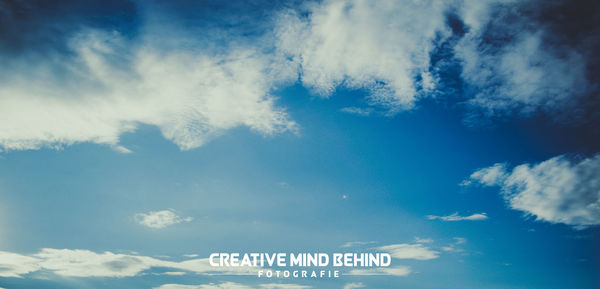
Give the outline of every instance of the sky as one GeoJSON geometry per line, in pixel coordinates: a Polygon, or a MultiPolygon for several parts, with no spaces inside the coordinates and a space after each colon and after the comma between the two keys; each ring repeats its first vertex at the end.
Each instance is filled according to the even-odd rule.
{"type": "Polygon", "coordinates": [[[0,1],[0,289],[37,288],[265,289],[336,288],[480,288],[503,289],[600,288],[600,106],[598,85],[600,78],[600,4],[594,1],[436,0],[232,1],[0,1]],[[214,252],[386,252],[392,255],[392,267],[361,271],[342,269],[340,278],[261,278],[238,269],[209,267],[207,259],[214,252]]]}

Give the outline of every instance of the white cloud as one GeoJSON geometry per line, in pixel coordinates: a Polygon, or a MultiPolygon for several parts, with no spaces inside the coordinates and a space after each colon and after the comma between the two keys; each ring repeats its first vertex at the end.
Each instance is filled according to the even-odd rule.
{"type": "Polygon", "coordinates": [[[455,244],[459,245],[461,244],[465,244],[467,241],[467,239],[462,237],[454,237],[455,243],[455,244]]]}
{"type": "Polygon", "coordinates": [[[310,286],[306,286],[294,284],[261,284],[253,286],[247,285],[231,282],[226,282],[218,284],[212,283],[208,284],[196,285],[167,284],[162,285],[158,287],[154,287],[154,289],[302,289],[311,288],[310,286]]]}
{"type": "Polygon", "coordinates": [[[13,253],[0,251],[0,277],[20,277],[23,275],[39,270],[40,268],[36,258],[31,257],[13,253]]]}
{"type": "Polygon", "coordinates": [[[345,107],[339,110],[341,111],[341,112],[358,115],[363,116],[368,116],[374,111],[370,108],[350,107],[345,107]]]}
{"type": "MultiPolygon", "coordinates": [[[[372,248],[373,249],[380,251],[388,252],[393,258],[398,259],[431,260],[439,257],[439,252],[431,249],[423,244],[433,243],[433,239],[425,239],[415,238],[416,244],[394,244],[372,248]]],[[[395,266],[393,267],[367,268],[368,269],[354,269],[348,272],[349,275],[382,275],[403,276],[407,276],[412,272],[409,266],[395,266]]],[[[360,245],[368,244],[373,242],[350,242],[341,247],[350,247],[356,245],[353,243],[360,243],[360,245]]],[[[361,287],[349,287],[352,288],[363,288],[361,287]]]]}
{"type": "Polygon", "coordinates": [[[182,276],[186,274],[185,272],[175,271],[171,271],[173,272],[167,272],[161,273],[162,275],[175,276],[182,276]]]}
{"type": "Polygon", "coordinates": [[[485,185],[490,186],[502,182],[506,177],[506,165],[498,163],[490,167],[480,169],[471,174],[470,179],[466,182],[469,186],[472,182],[473,179],[485,185]]]}
{"type": "Polygon", "coordinates": [[[215,284],[199,285],[193,285],[173,284],[165,284],[158,287],[153,287],[153,289],[201,289],[199,288],[208,289],[213,289],[224,288],[222,287],[217,287],[220,286],[215,284]],[[199,287],[201,286],[206,286],[204,287],[199,287]],[[208,286],[213,286],[211,287],[208,286]]]}
{"type": "MultiPolygon", "coordinates": [[[[273,89],[295,81],[299,73],[303,84],[325,97],[340,87],[369,90],[368,104],[383,107],[389,114],[414,107],[416,102],[437,89],[438,76],[430,61],[430,55],[440,40],[447,39],[451,32],[446,22],[447,12],[456,8],[469,31],[454,49],[463,66],[462,78],[479,92],[466,102],[491,114],[518,111],[526,114],[539,109],[552,109],[573,103],[573,99],[587,91],[590,86],[585,75],[585,58],[572,50],[550,45],[541,40],[548,38],[544,31],[521,29],[504,25],[504,18],[490,17],[491,11],[503,11],[500,4],[512,1],[400,1],[331,0],[304,5],[304,11],[281,13],[274,23],[274,37],[268,33],[256,41],[245,39],[231,42],[227,49],[212,51],[186,37],[186,45],[161,45],[162,42],[177,43],[178,39],[162,39],[158,44],[152,35],[140,35],[129,41],[117,33],[86,29],[71,38],[68,43],[71,53],[38,58],[1,59],[10,63],[0,75],[0,150],[38,149],[42,147],[58,148],[76,143],[89,142],[108,145],[120,153],[132,153],[118,142],[121,135],[144,125],[157,126],[163,135],[184,150],[195,148],[233,128],[246,127],[265,136],[294,130],[298,127],[270,93],[273,89]],[[489,25],[507,33],[517,32],[515,38],[502,45],[488,44],[483,39],[489,25]],[[241,46],[233,43],[252,43],[257,46],[241,46]]],[[[373,108],[347,107],[341,111],[363,115],[372,114],[373,108]]],[[[149,24],[143,31],[150,34],[153,26],[149,24]]]]}
{"type": "Polygon", "coordinates": [[[313,288],[310,286],[301,285],[293,284],[260,284],[258,288],[265,289],[300,289],[313,288]]]}
{"type": "Polygon", "coordinates": [[[415,243],[425,243],[429,244],[434,242],[434,240],[430,238],[423,238],[415,237],[414,240],[415,243]]]}
{"type": "Polygon", "coordinates": [[[146,226],[152,228],[159,229],[164,228],[171,225],[180,223],[185,222],[189,222],[193,220],[191,217],[181,217],[177,215],[171,210],[163,210],[159,211],[152,211],[148,213],[139,213],[135,215],[135,220],[141,225],[146,226]]]}
{"type": "Polygon", "coordinates": [[[129,277],[137,275],[141,272],[155,266],[160,265],[161,261],[153,258],[133,255],[119,254],[115,254],[111,252],[106,252],[99,254],[88,250],[50,249],[46,248],[33,256],[38,258],[40,267],[53,272],[58,275],[72,277],[129,277]]]}
{"type": "Polygon", "coordinates": [[[27,274],[43,270],[52,272],[57,275],[68,277],[130,277],[139,275],[143,272],[152,268],[165,268],[181,270],[205,275],[218,274],[246,275],[255,273],[251,268],[233,267],[229,268],[223,267],[211,267],[207,258],[199,259],[192,259],[179,262],[167,261],[145,256],[125,254],[117,254],[110,252],[97,253],[88,250],[55,249],[45,248],[39,252],[30,256],[7,252],[0,252],[0,277],[21,277],[27,274]]]}
{"type": "Polygon", "coordinates": [[[389,252],[393,258],[402,259],[427,260],[438,258],[440,253],[431,249],[427,247],[422,244],[391,244],[393,245],[388,245],[375,248],[382,251],[389,252]]]}
{"type": "Polygon", "coordinates": [[[345,285],[344,285],[343,289],[352,289],[363,288],[366,286],[362,283],[349,283],[345,285]]]}
{"type": "MultiPolygon", "coordinates": [[[[491,115],[515,111],[526,114],[542,109],[553,109],[570,105],[590,87],[585,74],[585,58],[572,49],[549,45],[543,41],[549,35],[543,30],[522,29],[524,19],[509,25],[503,15],[523,17],[506,12],[520,9],[503,9],[501,4],[515,2],[496,0],[485,1],[465,0],[456,2],[439,0],[401,1],[331,0],[304,5],[304,11],[281,13],[274,23],[274,37],[268,33],[255,41],[248,39],[232,40],[227,49],[211,51],[192,37],[186,38],[186,45],[160,45],[164,42],[178,43],[178,39],[161,39],[159,44],[152,35],[152,22],[132,41],[116,33],[85,29],[70,39],[67,46],[72,53],[2,60],[10,63],[0,75],[0,150],[37,149],[43,147],[58,148],[76,143],[89,142],[108,145],[120,153],[132,153],[118,142],[122,134],[135,131],[141,125],[157,126],[164,136],[185,150],[195,148],[233,128],[246,127],[265,136],[296,130],[297,126],[270,93],[273,89],[295,81],[299,73],[303,84],[324,96],[331,95],[339,86],[370,91],[369,104],[383,107],[389,114],[414,107],[416,102],[437,89],[438,77],[429,57],[436,45],[451,34],[446,19],[447,12],[456,10],[469,30],[455,47],[455,55],[463,63],[462,78],[477,91],[467,102],[491,115]],[[487,26],[510,35],[501,45],[484,41],[487,26]],[[252,43],[256,46],[241,46],[234,43],[252,43]]],[[[363,115],[372,114],[373,108],[347,107],[341,111],[363,115]]]]}
{"type": "Polygon", "coordinates": [[[29,63],[14,64],[9,77],[5,76],[0,86],[0,148],[7,150],[37,149],[41,147],[59,147],[76,143],[87,142],[111,145],[119,152],[130,152],[127,148],[119,146],[119,138],[123,133],[135,131],[141,124],[157,126],[165,137],[185,150],[195,148],[232,128],[243,126],[262,134],[267,135],[294,129],[296,124],[289,119],[285,111],[275,106],[274,99],[269,92],[275,86],[293,76],[294,71],[286,73],[282,63],[273,61],[251,48],[235,47],[220,54],[189,48],[165,51],[157,50],[153,42],[129,43],[119,35],[93,30],[86,30],[71,39],[69,45],[74,53],[69,56],[55,55],[29,63]]]}
{"type": "MultiPolygon", "coordinates": [[[[283,13],[277,24],[278,50],[293,58],[300,68],[302,83],[322,96],[330,96],[340,85],[352,89],[367,89],[370,93],[369,104],[384,106],[390,113],[412,108],[419,99],[435,92],[439,79],[435,67],[431,67],[430,55],[437,45],[452,34],[446,22],[446,14],[455,10],[467,28],[467,32],[454,47],[455,56],[462,64],[462,79],[477,92],[469,95],[468,102],[473,108],[484,111],[487,115],[506,114],[516,111],[522,114],[529,114],[539,109],[556,110],[575,103],[575,99],[589,90],[589,84],[585,76],[585,58],[570,48],[551,45],[543,41],[550,37],[542,28],[532,29],[531,20],[515,11],[516,0],[509,0],[417,1],[391,1],[332,0],[308,6],[302,13],[283,13]],[[503,39],[503,43],[490,43],[488,33],[501,33],[494,38],[503,39]]],[[[346,107],[341,111],[367,116],[373,111],[355,107],[346,107]]]]}
{"type": "Polygon", "coordinates": [[[405,276],[410,275],[411,271],[410,267],[406,266],[396,266],[394,267],[383,267],[364,269],[354,269],[349,271],[348,275],[384,275],[401,276],[405,276]]]}
{"type": "Polygon", "coordinates": [[[383,106],[391,112],[412,108],[422,93],[431,91],[435,86],[433,77],[429,74],[430,64],[429,56],[434,46],[432,42],[437,36],[449,34],[444,15],[447,5],[445,1],[386,1],[334,0],[308,6],[308,17],[301,17],[294,13],[283,15],[277,24],[278,49],[290,56],[300,65],[302,83],[321,95],[328,96],[340,85],[353,89],[365,88],[370,91],[370,104],[383,106]]]}
{"type": "Polygon", "coordinates": [[[450,244],[441,248],[443,251],[450,252],[464,252],[464,250],[458,246],[465,244],[467,241],[467,239],[466,238],[458,237],[454,237],[454,243],[452,244],[450,244]]]}
{"type": "Polygon", "coordinates": [[[572,225],[580,228],[587,226],[600,224],[600,154],[577,162],[572,162],[564,156],[558,156],[536,164],[524,164],[517,166],[510,171],[503,165],[493,165],[499,169],[484,168],[477,171],[471,175],[471,180],[478,182],[486,186],[500,186],[502,194],[512,209],[523,211],[528,215],[535,216],[536,220],[572,225]],[[487,175],[492,173],[492,177],[487,175]]]}
{"type": "Polygon", "coordinates": [[[469,26],[471,35],[477,35],[482,34],[485,27],[489,21],[495,19],[490,17],[492,11],[494,7],[498,7],[500,5],[514,5],[518,0],[463,0],[459,6],[458,11],[465,25],[469,26]]]}
{"type": "Polygon", "coordinates": [[[469,216],[461,216],[457,214],[459,213],[454,213],[452,214],[447,216],[443,216],[427,215],[426,217],[430,220],[434,220],[438,219],[444,221],[463,221],[467,220],[472,221],[484,220],[488,219],[488,216],[484,213],[479,213],[473,214],[469,216]]]}
{"type": "Polygon", "coordinates": [[[347,248],[352,247],[365,245],[377,243],[374,241],[352,241],[354,242],[349,242],[345,243],[340,246],[342,248],[347,248]]]}

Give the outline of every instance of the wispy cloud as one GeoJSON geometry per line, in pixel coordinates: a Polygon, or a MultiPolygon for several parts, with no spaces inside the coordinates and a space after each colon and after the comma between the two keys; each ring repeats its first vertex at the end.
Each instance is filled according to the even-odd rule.
{"type": "Polygon", "coordinates": [[[492,186],[499,183],[503,182],[506,177],[506,164],[497,163],[492,166],[485,168],[480,169],[472,173],[469,180],[464,180],[463,183],[465,185],[471,185],[474,180],[484,185],[488,186],[492,186]]]}
{"type": "Polygon", "coordinates": [[[415,243],[423,243],[430,244],[434,242],[434,240],[430,238],[423,238],[415,237],[414,240],[415,243]]]}
{"type": "MultiPolygon", "coordinates": [[[[388,115],[414,108],[419,100],[431,96],[438,88],[438,71],[429,59],[441,42],[452,46],[452,58],[443,60],[459,62],[462,67],[461,77],[470,89],[465,94],[469,106],[488,115],[505,115],[514,111],[525,115],[541,110],[568,109],[590,90],[585,56],[571,47],[548,44],[549,32],[544,29],[522,29],[530,20],[501,5],[504,1],[410,1],[378,1],[332,0],[296,7],[296,11],[278,11],[261,25],[269,27],[258,40],[237,35],[200,39],[164,33],[156,38],[157,25],[151,21],[132,38],[122,36],[117,29],[99,30],[73,25],[77,30],[55,38],[64,53],[51,52],[48,58],[33,54],[20,57],[0,54],[0,60],[10,62],[0,75],[0,150],[38,149],[44,147],[57,148],[83,142],[105,144],[124,154],[132,151],[119,144],[120,137],[145,125],[158,127],[164,137],[185,150],[196,148],[236,127],[247,127],[263,136],[298,130],[297,125],[277,102],[271,91],[295,82],[299,75],[302,84],[323,96],[329,96],[340,86],[368,91],[367,103],[388,115]],[[446,18],[450,11],[456,11],[469,32],[453,42],[443,42],[454,36],[446,18]],[[490,28],[506,37],[488,37],[490,28]],[[490,42],[485,39],[501,39],[505,42],[490,42]]],[[[374,108],[346,107],[341,111],[368,116],[374,108]]],[[[135,12],[130,2],[123,11],[135,12]]],[[[206,33],[216,36],[227,33],[206,33]]]]}
{"type": "Polygon", "coordinates": [[[467,242],[467,239],[462,237],[454,237],[455,242],[457,245],[464,244],[467,242]]]}
{"type": "Polygon", "coordinates": [[[185,222],[190,222],[194,219],[190,217],[181,217],[177,215],[174,211],[170,210],[162,210],[160,211],[153,211],[146,213],[137,213],[134,217],[137,223],[144,226],[156,229],[161,229],[166,227],[172,225],[185,222]]]}
{"type": "Polygon", "coordinates": [[[446,252],[458,252],[456,253],[464,252],[464,249],[460,246],[466,244],[467,240],[466,238],[460,237],[454,237],[454,243],[452,243],[446,246],[443,246],[441,249],[446,252]]]}
{"type": "Polygon", "coordinates": [[[537,220],[572,225],[578,228],[600,224],[600,184],[598,180],[600,176],[600,154],[574,163],[564,156],[558,156],[536,164],[524,164],[516,166],[510,171],[506,165],[498,164],[475,171],[470,177],[470,181],[479,183],[485,186],[497,186],[501,188],[501,192],[508,204],[513,209],[522,211],[529,215],[534,216],[537,220]]]}
{"type": "Polygon", "coordinates": [[[198,285],[167,284],[162,285],[158,287],[154,287],[153,289],[302,289],[313,288],[310,286],[301,285],[293,284],[281,284],[275,283],[269,284],[247,285],[231,282],[226,282],[222,283],[214,283],[198,285]]]}
{"type": "Polygon", "coordinates": [[[0,251],[0,277],[22,277],[27,274],[43,270],[65,277],[130,277],[139,275],[143,272],[152,268],[166,268],[182,270],[200,274],[251,274],[256,273],[248,269],[237,267],[228,268],[210,266],[208,259],[191,259],[178,262],[162,260],[151,257],[127,254],[118,254],[107,251],[102,253],[98,253],[87,250],[55,249],[46,248],[35,254],[25,255],[0,251]]]}
{"type": "Polygon", "coordinates": [[[352,289],[363,288],[366,286],[362,283],[349,283],[345,285],[344,285],[343,289],[352,289]]]}
{"type": "Polygon", "coordinates": [[[460,9],[463,20],[470,29],[454,48],[456,56],[460,59],[463,69],[461,74],[466,83],[472,87],[474,92],[469,101],[471,107],[489,116],[501,116],[514,113],[528,115],[543,109],[551,112],[560,111],[567,112],[590,88],[586,73],[585,57],[572,47],[559,46],[547,40],[553,38],[543,25],[532,26],[530,19],[513,6],[521,5],[517,1],[512,5],[493,5],[502,2],[493,0],[479,3],[469,2],[460,9]]]}
{"type": "Polygon", "coordinates": [[[121,134],[134,131],[142,124],[157,126],[165,137],[185,150],[195,148],[233,127],[245,126],[256,132],[267,135],[294,129],[295,123],[289,119],[284,110],[275,106],[275,99],[268,93],[277,83],[294,77],[295,70],[285,73],[284,62],[275,62],[251,48],[233,47],[226,52],[216,53],[208,51],[181,49],[165,50],[154,42],[134,43],[119,34],[89,29],[84,29],[69,40],[70,54],[56,56],[60,61],[48,59],[36,59],[35,65],[24,64],[0,81],[0,147],[7,150],[37,149],[41,147],[59,147],[81,142],[89,142],[111,145],[121,152],[129,152],[127,148],[118,145],[121,134]]]}
{"type": "Polygon", "coordinates": [[[168,271],[170,272],[159,273],[159,275],[176,276],[182,276],[186,274],[186,272],[176,271],[168,271]]]}
{"type": "Polygon", "coordinates": [[[428,260],[438,258],[439,256],[439,252],[431,249],[423,244],[391,244],[393,245],[380,246],[375,249],[382,251],[389,252],[393,258],[400,259],[428,260]]]}
{"type": "Polygon", "coordinates": [[[374,241],[352,241],[354,242],[349,242],[345,243],[340,246],[342,248],[347,248],[351,247],[367,245],[377,243],[374,241]]]}
{"type": "Polygon", "coordinates": [[[369,116],[373,111],[373,109],[371,108],[350,107],[349,107],[345,107],[339,110],[341,111],[341,112],[358,115],[363,116],[369,116]]]}
{"type": "Polygon", "coordinates": [[[405,276],[410,275],[411,271],[410,267],[406,266],[395,266],[393,267],[384,267],[364,269],[355,269],[351,270],[346,274],[351,275],[357,275],[361,276],[370,275],[382,275],[401,276],[405,276]]]}
{"type": "Polygon", "coordinates": [[[467,216],[460,216],[457,212],[447,216],[445,216],[427,215],[426,218],[430,220],[454,221],[476,221],[489,219],[486,213],[478,213],[467,216]]]}
{"type": "MultiPolygon", "coordinates": [[[[400,243],[370,248],[377,251],[387,252],[395,259],[429,260],[439,258],[439,252],[432,249],[422,244],[432,243],[434,241],[430,239],[423,239],[415,238],[417,244],[410,244],[400,243]]],[[[391,267],[372,268],[362,269],[355,269],[351,270],[346,274],[351,275],[379,275],[406,276],[411,274],[411,268],[408,266],[395,266],[391,267]]],[[[357,245],[366,245],[376,242],[348,242],[341,247],[351,247],[357,245]]],[[[346,286],[360,286],[356,283],[350,283],[346,286]]],[[[347,287],[350,288],[360,288],[365,287],[360,284],[361,287],[347,287]]]]}

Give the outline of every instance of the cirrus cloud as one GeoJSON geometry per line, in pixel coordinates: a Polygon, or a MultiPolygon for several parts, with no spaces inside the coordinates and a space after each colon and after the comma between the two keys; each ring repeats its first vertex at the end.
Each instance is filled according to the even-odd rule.
{"type": "Polygon", "coordinates": [[[352,289],[363,288],[366,286],[362,283],[349,283],[345,285],[344,285],[343,289],[352,289]]]}
{"type": "Polygon", "coordinates": [[[238,283],[230,282],[225,282],[218,284],[214,283],[198,285],[167,284],[162,285],[158,287],[154,287],[154,289],[303,289],[312,288],[311,286],[307,286],[295,284],[275,284],[277,283],[270,284],[246,285],[238,283]]]}
{"type": "MultiPolygon", "coordinates": [[[[348,275],[368,276],[369,275],[382,275],[401,276],[405,276],[410,275],[411,271],[410,267],[406,266],[395,266],[393,267],[384,267],[364,269],[354,269],[349,271],[348,275]]],[[[349,287],[352,288],[362,288],[360,287],[349,287]]]]}
{"type": "Polygon", "coordinates": [[[376,249],[382,251],[389,252],[393,258],[400,259],[428,260],[438,258],[439,256],[439,252],[431,249],[428,247],[420,243],[416,244],[395,244],[377,247],[376,249]]]}
{"type": "Polygon", "coordinates": [[[427,215],[427,219],[432,220],[453,221],[466,221],[464,220],[471,221],[485,220],[489,218],[488,217],[486,213],[478,213],[467,216],[460,216],[457,212],[447,216],[443,216],[427,215]]]}
{"type": "Polygon", "coordinates": [[[190,222],[194,219],[190,217],[181,217],[176,214],[173,210],[163,210],[159,211],[153,211],[146,213],[139,213],[134,216],[136,222],[142,225],[150,228],[161,229],[171,225],[180,223],[185,222],[190,222]]]}
{"type": "Polygon", "coordinates": [[[45,248],[36,254],[28,255],[0,251],[0,277],[22,277],[27,274],[42,271],[47,271],[63,277],[130,277],[137,276],[152,268],[165,268],[182,270],[194,273],[207,275],[214,274],[250,274],[255,273],[249,269],[238,267],[227,268],[210,266],[207,258],[190,259],[179,262],[163,260],[151,257],[129,254],[121,254],[108,251],[101,253],[85,250],[61,249],[45,248]]]}

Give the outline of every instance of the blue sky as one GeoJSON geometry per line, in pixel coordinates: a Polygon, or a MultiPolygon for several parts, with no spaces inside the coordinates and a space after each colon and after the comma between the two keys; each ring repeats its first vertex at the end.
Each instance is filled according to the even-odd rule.
{"type": "Polygon", "coordinates": [[[89,2],[85,4],[67,1],[0,2],[0,92],[0,288],[157,288],[162,289],[277,288],[599,288],[600,239],[600,137],[598,111],[598,4],[587,1],[384,1],[378,2],[339,0],[318,2],[280,2],[275,5],[259,1],[89,2]],[[206,257],[213,252],[340,252],[391,252],[393,269],[375,276],[343,274],[339,279],[264,279],[205,268],[206,257]]]}

